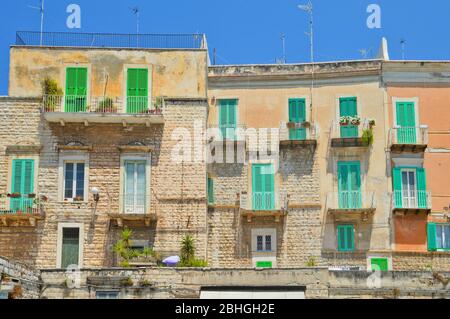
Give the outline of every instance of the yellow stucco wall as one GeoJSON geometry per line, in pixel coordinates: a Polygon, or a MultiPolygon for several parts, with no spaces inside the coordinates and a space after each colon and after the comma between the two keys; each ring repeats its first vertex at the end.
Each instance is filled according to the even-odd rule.
{"type": "Polygon", "coordinates": [[[191,97],[206,97],[206,70],[207,52],[203,50],[141,50],[119,49],[84,49],[21,47],[12,47],[10,54],[9,96],[18,97],[34,97],[42,95],[41,82],[46,77],[56,80],[61,88],[65,89],[66,66],[83,66],[88,68],[88,96],[100,96],[121,97],[125,94],[126,86],[126,67],[145,67],[149,69],[152,96],[191,97]]]}

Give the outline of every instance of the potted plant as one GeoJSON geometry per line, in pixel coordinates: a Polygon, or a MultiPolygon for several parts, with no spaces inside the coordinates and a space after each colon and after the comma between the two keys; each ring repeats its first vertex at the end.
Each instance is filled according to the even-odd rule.
{"type": "Polygon", "coordinates": [[[339,120],[339,122],[341,126],[345,126],[349,125],[350,121],[350,117],[348,116],[341,116],[339,120]]]}
{"type": "Polygon", "coordinates": [[[350,124],[355,126],[359,126],[361,122],[361,119],[357,116],[353,117],[350,120],[350,124]]]}
{"type": "Polygon", "coordinates": [[[30,194],[28,194],[28,198],[32,199],[36,198],[36,194],[32,193],[30,194]]]}
{"type": "Polygon", "coordinates": [[[364,129],[362,135],[362,141],[363,145],[370,146],[372,145],[374,141],[374,137],[372,129],[364,129]]]}
{"type": "Polygon", "coordinates": [[[47,77],[43,80],[42,85],[42,90],[44,97],[44,107],[45,111],[50,112],[54,112],[56,108],[56,107],[60,105],[63,94],[63,92],[56,81],[47,77]]]}
{"type": "Polygon", "coordinates": [[[7,195],[9,198],[21,198],[21,194],[19,193],[11,193],[7,195]]]}
{"type": "Polygon", "coordinates": [[[376,125],[376,121],[373,119],[369,119],[368,123],[370,128],[374,127],[376,125]]]}
{"type": "Polygon", "coordinates": [[[83,201],[83,197],[79,196],[77,196],[72,200],[75,202],[79,202],[83,201]]]}
{"type": "Polygon", "coordinates": [[[96,112],[105,113],[117,113],[117,105],[115,104],[113,99],[109,97],[104,97],[98,104],[96,111],[96,112]]]}

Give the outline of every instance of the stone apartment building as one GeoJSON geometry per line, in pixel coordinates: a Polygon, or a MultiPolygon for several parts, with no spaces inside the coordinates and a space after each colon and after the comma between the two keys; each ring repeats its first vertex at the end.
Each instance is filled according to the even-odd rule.
{"type": "Polygon", "coordinates": [[[30,264],[38,268],[64,268],[74,263],[84,268],[116,267],[118,260],[112,248],[125,226],[133,230],[133,245],[137,248],[151,247],[163,257],[178,254],[182,236],[190,233],[195,238],[197,257],[206,259],[210,268],[295,268],[324,266],[337,270],[449,270],[450,262],[446,252],[450,247],[448,206],[449,130],[448,125],[449,113],[444,102],[450,91],[449,83],[442,69],[448,68],[449,63],[393,62],[384,54],[375,60],[286,65],[209,66],[206,39],[198,35],[184,36],[176,42],[146,39],[158,44],[140,48],[118,47],[98,35],[85,41],[106,41],[100,45],[79,45],[52,41],[40,48],[24,37],[11,50],[9,96],[1,98],[0,186],[2,197],[0,220],[0,256],[30,264]],[[46,77],[58,84],[60,91],[56,94],[43,94],[42,82],[46,77]],[[411,123],[411,102],[419,111],[411,123]],[[206,128],[210,129],[205,135],[195,133],[206,128]],[[231,154],[231,161],[220,160],[231,154]]]}

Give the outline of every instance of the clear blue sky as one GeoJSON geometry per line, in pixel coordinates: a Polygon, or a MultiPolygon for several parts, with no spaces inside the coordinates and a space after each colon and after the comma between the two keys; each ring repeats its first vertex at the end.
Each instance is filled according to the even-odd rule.
{"type": "MultiPolygon", "coordinates": [[[[45,31],[134,33],[136,28],[135,19],[129,8],[138,5],[141,11],[141,33],[206,33],[210,49],[217,48],[217,64],[260,63],[273,63],[277,57],[282,57],[280,34],[285,32],[287,61],[291,63],[309,61],[308,37],[304,33],[308,28],[308,15],[297,9],[297,5],[308,0],[163,0],[45,0],[46,6],[45,31]],[[69,30],[66,26],[66,6],[74,2],[82,7],[82,29],[69,30]]],[[[401,59],[400,40],[406,38],[406,59],[433,59],[450,60],[450,43],[448,36],[450,29],[450,0],[346,0],[342,1],[314,0],[315,10],[316,58],[320,61],[356,59],[361,58],[360,49],[372,49],[374,53],[378,50],[381,37],[386,36],[389,42],[391,59],[401,59]],[[372,3],[380,5],[382,10],[382,29],[367,29],[366,20],[369,15],[366,11],[367,6],[372,3]]],[[[16,30],[39,30],[40,20],[38,11],[28,8],[28,5],[39,5],[39,0],[10,0],[2,2],[0,25],[0,95],[7,95],[9,56],[9,46],[14,43],[16,30]]]]}

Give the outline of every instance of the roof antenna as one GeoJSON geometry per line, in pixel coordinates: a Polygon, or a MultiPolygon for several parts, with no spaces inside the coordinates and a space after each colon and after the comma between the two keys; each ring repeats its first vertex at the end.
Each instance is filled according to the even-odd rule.
{"type": "Polygon", "coordinates": [[[28,5],[28,7],[34,9],[39,10],[41,15],[40,30],[40,46],[44,45],[43,44],[43,34],[44,16],[44,1],[46,0],[40,0],[40,7],[28,5]]]}
{"type": "Polygon", "coordinates": [[[130,7],[130,9],[132,12],[136,17],[136,27],[137,43],[137,47],[139,47],[139,31],[140,15],[140,11],[139,7],[135,6],[137,7],[130,7]]]}
{"type": "Polygon", "coordinates": [[[281,33],[280,37],[282,44],[282,54],[283,52],[282,59],[282,64],[286,64],[286,55],[285,38],[285,34],[283,33],[281,33]]]}
{"type": "Polygon", "coordinates": [[[402,60],[405,60],[405,48],[406,40],[402,38],[400,41],[401,48],[402,54],[402,60]]]}

